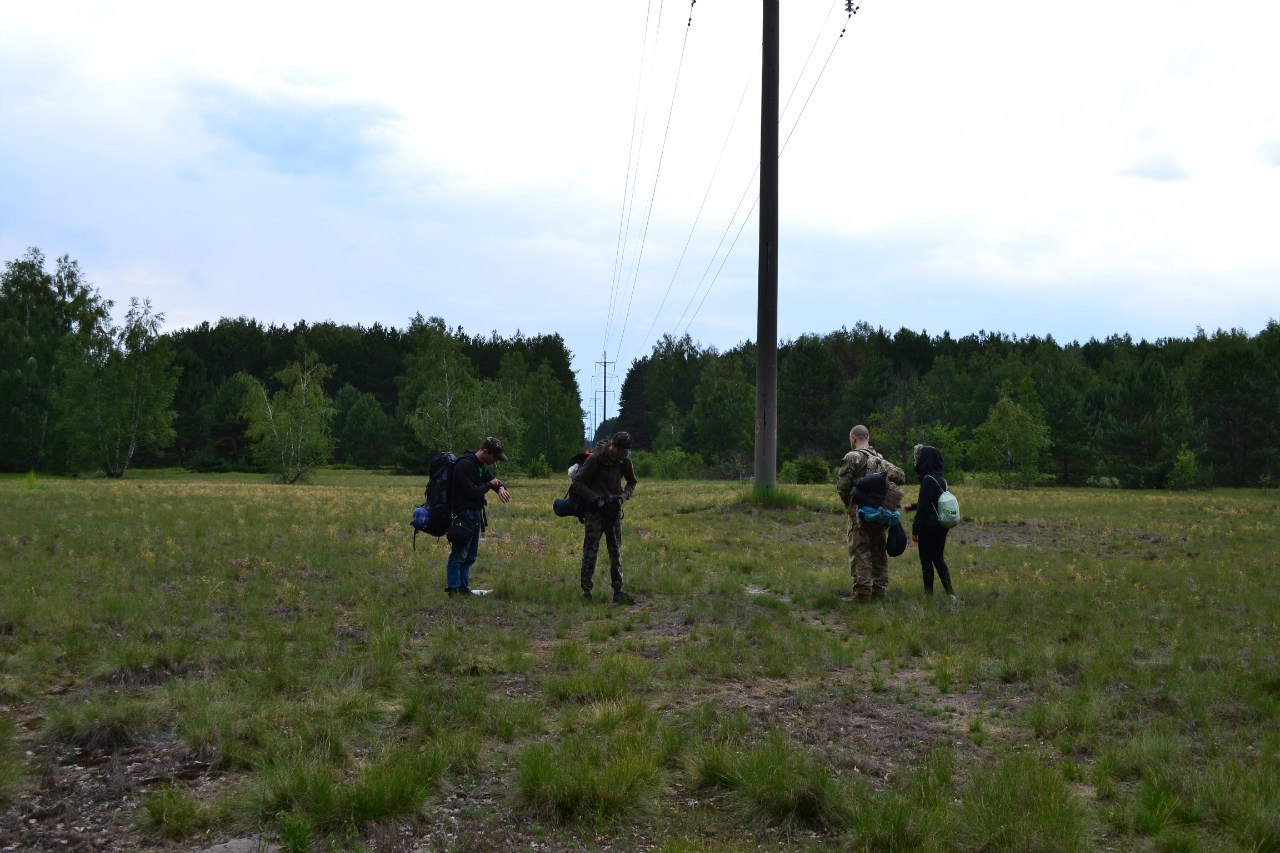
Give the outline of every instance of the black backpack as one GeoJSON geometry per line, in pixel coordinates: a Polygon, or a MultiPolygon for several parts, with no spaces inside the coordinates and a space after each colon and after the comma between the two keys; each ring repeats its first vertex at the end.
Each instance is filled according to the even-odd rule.
{"type": "Polygon", "coordinates": [[[414,529],[414,548],[416,551],[416,536],[420,532],[437,537],[443,536],[449,529],[453,515],[452,510],[451,480],[457,457],[448,451],[435,454],[428,463],[428,481],[425,491],[425,502],[414,509],[411,524],[414,529]]]}

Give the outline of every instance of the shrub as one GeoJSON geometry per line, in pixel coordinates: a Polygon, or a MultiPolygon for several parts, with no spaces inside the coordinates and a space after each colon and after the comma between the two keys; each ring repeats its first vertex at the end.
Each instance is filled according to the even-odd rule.
{"type": "Polygon", "coordinates": [[[794,460],[796,483],[801,484],[820,484],[832,482],[833,480],[830,468],[824,460],[811,456],[802,456],[794,460]]]}
{"type": "Polygon", "coordinates": [[[1172,490],[1189,490],[1197,485],[1198,473],[1195,455],[1184,443],[1176,457],[1172,468],[1166,480],[1167,487],[1172,490]]]}
{"type": "Polygon", "coordinates": [[[551,470],[544,454],[539,454],[537,458],[528,464],[525,470],[525,475],[530,478],[537,479],[547,479],[551,477],[551,470]]]}
{"type": "Polygon", "coordinates": [[[661,452],[633,451],[632,456],[633,463],[637,476],[665,480],[691,479],[697,477],[706,465],[700,454],[688,454],[678,449],[670,449],[661,452]]]}

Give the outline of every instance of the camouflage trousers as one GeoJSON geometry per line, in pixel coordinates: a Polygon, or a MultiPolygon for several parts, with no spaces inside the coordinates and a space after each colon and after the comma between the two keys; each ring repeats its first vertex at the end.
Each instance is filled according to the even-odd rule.
{"type": "Polygon", "coordinates": [[[878,525],[862,524],[851,515],[849,519],[846,535],[850,572],[853,578],[855,600],[866,601],[873,597],[882,597],[886,594],[888,585],[888,557],[885,549],[886,529],[878,525]]]}
{"type": "Polygon", "coordinates": [[[610,576],[612,589],[616,592],[623,588],[623,578],[621,560],[622,526],[622,513],[588,512],[583,519],[585,526],[580,580],[583,592],[590,592],[593,587],[593,581],[602,533],[605,539],[610,561],[610,576]]]}

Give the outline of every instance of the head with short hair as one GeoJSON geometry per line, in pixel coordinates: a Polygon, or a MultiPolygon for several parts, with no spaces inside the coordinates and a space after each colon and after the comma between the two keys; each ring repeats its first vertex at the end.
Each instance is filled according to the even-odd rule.
{"type": "Polygon", "coordinates": [[[859,424],[855,426],[850,430],[849,437],[851,447],[856,448],[863,447],[869,444],[869,429],[864,425],[859,424]]]}

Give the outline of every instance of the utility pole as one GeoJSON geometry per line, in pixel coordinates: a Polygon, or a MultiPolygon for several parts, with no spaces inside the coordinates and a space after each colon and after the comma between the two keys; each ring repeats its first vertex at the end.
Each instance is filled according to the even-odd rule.
{"type": "MultiPolygon", "coordinates": [[[[600,423],[608,419],[608,405],[607,401],[608,387],[608,366],[617,362],[607,361],[607,351],[602,351],[602,361],[596,363],[602,366],[603,370],[602,412],[600,423]]],[[[597,428],[600,426],[598,421],[597,428]]]]}
{"type": "Polygon", "coordinates": [[[759,233],[757,351],[754,481],[756,487],[773,490],[777,483],[777,361],[778,245],[779,35],[779,0],[763,0],[763,28],[760,160],[761,189],[759,233]]]}

